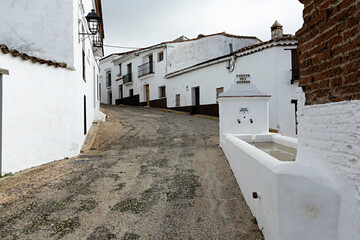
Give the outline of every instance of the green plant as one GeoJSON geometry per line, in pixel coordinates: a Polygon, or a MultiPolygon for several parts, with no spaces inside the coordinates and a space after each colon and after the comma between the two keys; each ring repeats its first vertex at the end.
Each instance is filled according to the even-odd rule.
{"type": "Polygon", "coordinates": [[[11,172],[7,172],[9,173],[6,173],[3,175],[0,174],[0,178],[6,177],[9,176],[13,176],[15,175],[11,172]]]}

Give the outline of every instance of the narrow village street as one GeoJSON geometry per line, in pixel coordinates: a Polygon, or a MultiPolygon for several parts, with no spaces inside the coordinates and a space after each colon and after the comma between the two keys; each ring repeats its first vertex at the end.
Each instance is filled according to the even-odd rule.
{"type": "Polygon", "coordinates": [[[244,200],[228,163],[218,144],[218,120],[209,119],[150,108],[117,106],[102,106],[108,117],[106,122],[100,124],[93,146],[78,157],[54,162],[17,173],[13,176],[0,179],[0,239],[189,239],[240,239],[249,240],[263,238],[249,209],[244,200]]]}

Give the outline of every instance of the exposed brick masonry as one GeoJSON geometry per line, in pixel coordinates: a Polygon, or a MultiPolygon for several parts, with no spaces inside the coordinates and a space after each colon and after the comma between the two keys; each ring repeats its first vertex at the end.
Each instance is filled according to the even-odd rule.
{"type": "Polygon", "coordinates": [[[360,25],[359,21],[360,17],[360,0],[300,0],[304,5],[303,15],[304,21],[303,27],[296,34],[299,43],[298,50],[300,61],[300,85],[303,89],[306,95],[306,105],[320,104],[347,100],[360,99],[360,25]]]}

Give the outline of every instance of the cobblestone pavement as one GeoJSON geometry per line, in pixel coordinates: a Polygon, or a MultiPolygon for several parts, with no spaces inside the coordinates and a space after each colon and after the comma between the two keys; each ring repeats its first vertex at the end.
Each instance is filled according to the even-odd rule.
{"type": "Polygon", "coordinates": [[[262,239],[262,235],[252,220],[252,215],[242,196],[228,163],[218,144],[218,121],[188,115],[172,113],[150,108],[117,106],[104,106],[104,110],[109,117],[106,123],[101,124],[93,147],[78,157],[57,161],[17,173],[13,176],[0,179],[0,239],[224,239],[262,239]]]}

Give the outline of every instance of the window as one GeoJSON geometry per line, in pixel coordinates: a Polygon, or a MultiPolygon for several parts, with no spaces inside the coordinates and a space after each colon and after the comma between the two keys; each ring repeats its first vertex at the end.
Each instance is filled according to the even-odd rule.
{"type": "Polygon", "coordinates": [[[107,71],[106,74],[106,85],[107,87],[111,87],[111,71],[107,71]]]}
{"type": "Polygon", "coordinates": [[[166,91],[165,86],[161,86],[160,88],[159,86],[159,98],[165,98],[166,96],[166,91]]]}
{"type": "Polygon", "coordinates": [[[300,70],[299,72],[300,66],[299,59],[297,51],[297,49],[291,49],[291,53],[292,69],[291,68],[292,73],[292,77],[291,82],[292,84],[295,80],[299,80],[300,78],[300,70]]]}
{"type": "Polygon", "coordinates": [[[164,57],[164,55],[163,51],[162,51],[158,53],[158,62],[159,62],[163,61],[164,57]]]}
{"type": "Polygon", "coordinates": [[[180,94],[176,94],[176,107],[180,106],[180,94]]]}
{"type": "Polygon", "coordinates": [[[218,88],[216,88],[216,102],[217,100],[218,99],[220,94],[224,92],[224,88],[222,87],[218,88]]]}
{"type": "Polygon", "coordinates": [[[131,98],[134,94],[134,93],[133,89],[130,89],[129,91],[129,95],[131,98]]]}
{"type": "Polygon", "coordinates": [[[119,70],[118,76],[119,78],[122,74],[122,72],[121,65],[122,67],[121,62],[118,66],[119,70]]]}
{"type": "Polygon", "coordinates": [[[132,82],[132,64],[130,63],[128,64],[127,65],[127,73],[124,77],[123,83],[125,84],[128,83],[132,82]]]}
{"type": "Polygon", "coordinates": [[[142,60],[143,64],[139,66],[138,67],[138,77],[141,77],[149,74],[154,73],[154,67],[153,54],[152,54],[145,56],[142,60]]]}

